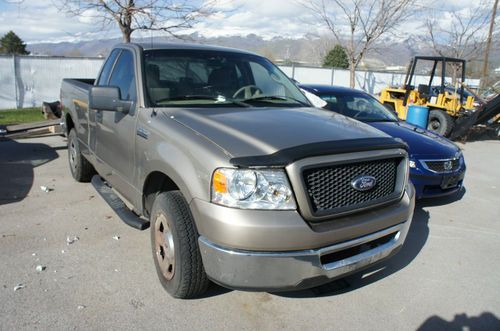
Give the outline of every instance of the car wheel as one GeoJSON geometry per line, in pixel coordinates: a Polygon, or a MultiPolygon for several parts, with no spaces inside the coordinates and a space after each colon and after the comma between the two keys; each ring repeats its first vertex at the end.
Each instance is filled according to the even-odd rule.
{"type": "Polygon", "coordinates": [[[80,152],[79,143],[77,138],[75,129],[71,129],[71,130],[68,136],[68,156],[70,169],[72,176],[76,181],[81,182],[90,182],[91,178],[96,172],[92,165],[80,152]]]}
{"type": "Polygon", "coordinates": [[[158,276],[162,285],[167,292],[174,297],[184,299],[197,297],[204,293],[208,287],[209,281],[204,269],[198,243],[198,234],[186,200],[179,191],[162,192],[155,198],[150,216],[151,227],[151,239],[153,258],[158,276]]]}
{"type": "Polygon", "coordinates": [[[427,130],[434,132],[443,136],[448,136],[451,132],[453,128],[453,120],[444,110],[435,109],[430,111],[429,116],[428,125],[427,130]]]}

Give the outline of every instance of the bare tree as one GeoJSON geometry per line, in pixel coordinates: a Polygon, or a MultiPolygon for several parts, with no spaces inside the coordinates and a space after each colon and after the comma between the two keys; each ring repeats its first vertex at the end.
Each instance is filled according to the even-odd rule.
{"type": "Polygon", "coordinates": [[[355,70],[363,59],[367,52],[374,47],[374,45],[379,38],[392,30],[399,25],[405,22],[413,12],[411,6],[415,0],[296,0],[312,12],[320,21],[333,35],[336,40],[346,51],[349,60],[350,78],[350,86],[354,88],[355,82],[355,70]]]}
{"type": "MultiPolygon", "coordinates": [[[[429,45],[437,55],[445,57],[450,57],[463,59],[469,61],[477,59],[482,52],[487,38],[487,34],[486,27],[491,13],[482,0],[477,7],[466,11],[454,11],[448,12],[443,16],[442,12],[430,14],[425,23],[427,33],[420,38],[429,45]]],[[[460,66],[450,63],[450,68],[452,72],[453,83],[455,84],[459,68],[460,66]]]]}
{"type": "Polygon", "coordinates": [[[139,30],[162,31],[179,38],[178,31],[188,29],[201,19],[214,13],[217,0],[196,1],[186,0],[70,0],[59,0],[59,10],[75,16],[86,16],[100,21],[105,25],[116,23],[121,30],[124,42],[130,42],[132,33],[139,30]]]}

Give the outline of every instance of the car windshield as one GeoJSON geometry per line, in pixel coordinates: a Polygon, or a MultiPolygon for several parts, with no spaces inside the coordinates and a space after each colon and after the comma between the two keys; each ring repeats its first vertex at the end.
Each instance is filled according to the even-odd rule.
{"type": "Polygon", "coordinates": [[[349,117],[351,117],[361,121],[368,122],[389,121],[391,122],[398,121],[396,116],[389,110],[370,95],[358,93],[352,94],[341,93],[335,94],[328,94],[326,93],[318,95],[328,104],[323,108],[331,110],[349,117]]]}
{"type": "Polygon", "coordinates": [[[292,107],[311,106],[306,98],[293,82],[273,64],[265,58],[255,55],[233,52],[206,50],[150,50],[144,52],[146,90],[151,106],[162,107],[211,107],[218,106],[265,107],[292,107]]]}

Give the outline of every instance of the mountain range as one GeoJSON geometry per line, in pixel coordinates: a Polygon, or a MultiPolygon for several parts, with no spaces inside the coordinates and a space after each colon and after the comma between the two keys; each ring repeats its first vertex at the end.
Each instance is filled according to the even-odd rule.
{"type": "MultiPolygon", "coordinates": [[[[132,41],[137,42],[151,43],[158,42],[190,42],[217,45],[248,50],[262,55],[276,62],[283,63],[296,63],[301,65],[320,66],[325,55],[336,44],[333,40],[324,36],[308,35],[297,38],[289,38],[277,37],[270,39],[265,39],[257,35],[217,37],[209,38],[194,33],[181,40],[170,37],[138,38],[132,41]]],[[[410,58],[416,55],[431,55],[433,51],[416,37],[410,36],[408,38],[396,40],[389,38],[380,40],[372,50],[366,55],[363,66],[377,70],[381,70],[390,66],[401,67],[406,66],[410,58]]],[[[121,39],[109,39],[82,41],[74,43],[66,42],[29,44],[27,48],[34,55],[57,56],[105,57],[116,43],[120,43],[121,39]]],[[[500,67],[500,51],[499,47],[493,47],[490,58],[492,68],[500,67]]]]}

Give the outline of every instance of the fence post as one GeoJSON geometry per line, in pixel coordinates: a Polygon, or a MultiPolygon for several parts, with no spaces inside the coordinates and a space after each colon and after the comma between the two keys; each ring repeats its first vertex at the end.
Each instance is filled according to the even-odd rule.
{"type": "Polygon", "coordinates": [[[14,53],[12,56],[12,65],[14,77],[14,81],[15,97],[16,109],[19,109],[19,95],[18,86],[17,71],[16,56],[14,53]]]}
{"type": "Polygon", "coordinates": [[[335,70],[332,66],[331,71],[331,84],[329,85],[334,85],[334,74],[335,70]]]}
{"type": "Polygon", "coordinates": [[[292,63],[292,79],[295,79],[295,65],[296,64],[292,63]]]}

